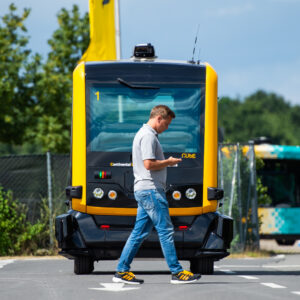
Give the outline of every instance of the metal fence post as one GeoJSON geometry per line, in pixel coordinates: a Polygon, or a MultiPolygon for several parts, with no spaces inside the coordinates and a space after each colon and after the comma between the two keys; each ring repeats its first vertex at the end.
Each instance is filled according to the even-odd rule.
{"type": "Polygon", "coordinates": [[[52,217],[53,213],[52,204],[52,189],[51,166],[51,155],[49,151],[47,153],[47,174],[48,192],[48,197],[49,213],[49,217],[50,235],[50,246],[53,247],[53,222],[52,217]]]}
{"type": "Polygon", "coordinates": [[[241,196],[241,164],[240,149],[240,145],[238,142],[236,146],[237,147],[236,158],[236,163],[237,167],[236,168],[237,176],[236,180],[237,186],[237,206],[239,213],[239,229],[238,227],[239,234],[240,248],[241,246],[243,251],[245,247],[245,242],[246,238],[243,235],[242,227],[243,225],[243,221],[242,223],[243,217],[242,201],[241,196]]]}
{"type": "Polygon", "coordinates": [[[251,163],[251,168],[250,168],[252,172],[251,175],[252,199],[251,197],[251,201],[252,210],[251,219],[251,223],[255,225],[253,229],[253,234],[255,237],[254,245],[258,250],[260,247],[259,227],[258,212],[257,188],[256,167],[256,163],[255,154],[254,143],[250,143],[251,163]]]}
{"type": "Polygon", "coordinates": [[[232,208],[234,200],[234,196],[236,180],[237,172],[238,154],[238,148],[236,147],[235,157],[234,161],[233,174],[231,185],[230,201],[229,204],[228,214],[231,218],[232,216],[232,208]]]}
{"type": "MultiPolygon", "coordinates": [[[[219,184],[220,188],[224,190],[224,179],[223,168],[222,151],[222,146],[223,145],[219,144],[218,151],[218,164],[219,170],[218,174],[219,184]]],[[[224,214],[224,198],[220,202],[222,206],[222,214],[224,214]]]]}

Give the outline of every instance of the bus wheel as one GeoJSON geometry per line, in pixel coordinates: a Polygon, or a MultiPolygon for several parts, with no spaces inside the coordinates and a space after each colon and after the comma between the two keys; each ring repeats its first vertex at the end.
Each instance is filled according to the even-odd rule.
{"type": "Polygon", "coordinates": [[[210,258],[194,258],[190,260],[190,268],[191,272],[195,273],[206,274],[213,274],[214,270],[214,260],[210,258]]]}
{"type": "Polygon", "coordinates": [[[276,240],[276,241],[278,245],[293,246],[295,242],[295,240],[278,239],[277,239],[276,240]]]}
{"type": "Polygon", "coordinates": [[[88,256],[79,256],[74,258],[74,273],[79,275],[80,274],[87,274],[91,273],[94,269],[94,261],[88,256]]]}

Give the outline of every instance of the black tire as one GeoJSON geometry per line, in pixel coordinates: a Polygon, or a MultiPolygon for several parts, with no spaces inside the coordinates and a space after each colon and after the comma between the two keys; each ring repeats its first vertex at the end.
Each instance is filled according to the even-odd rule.
{"type": "Polygon", "coordinates": [[[94,261],[88,256],[79,256],[74,259],[74,273],[78,275],[83,274],[90,274],[94,269],[94,261]]]}
{"type": "Polygon", "coordinates": [[[190,262],[190,268],[191,272],[198,274],[204,274],[208,275],[213,274],[214,270],[214,260],[210,258],[192,258],[190,262]]]}
{"type": "Polygon", "coordinates": [[[289,246],[293,246],[295,242],[295,240],[278,239],[276,239],[276,240],[277,244],[280,245],[289,246]]]}

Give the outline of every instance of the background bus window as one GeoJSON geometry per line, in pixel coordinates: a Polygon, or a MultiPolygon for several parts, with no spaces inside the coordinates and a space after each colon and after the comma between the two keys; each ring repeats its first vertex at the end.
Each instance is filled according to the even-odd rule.
{"type": "Polygon", "coordinates": [[[264,160],[265,165],[264,165],[263,169],[258,171],[259,176],[261,176],[263,185],[268,188],[268,193],[272,200],[271,207],[300,207],[300,160],[275,160],[270,159],[268,160],[264,160]]]}

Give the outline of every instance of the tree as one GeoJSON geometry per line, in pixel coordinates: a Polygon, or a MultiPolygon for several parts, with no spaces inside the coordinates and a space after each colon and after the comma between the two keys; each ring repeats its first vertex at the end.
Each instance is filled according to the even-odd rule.
{"type": "Polygon", "coordinates": [[[35,86],[35,93],[37,101],[32,117],[36,122],[36,126],[27,128],[27,137],[35,143],[41,145],[44,151],[51,151],[61,153],[65,153],[69,151],[70,143],[70,133],[72,93],[72,73],[77,63],[88,46],[89,42],[89,21],[87,13],[81,18],[78,6],[74,5],[70,12],[63,8],[57,15],[59,27],[53,34],[52,37],[47,43],[52,47],[45,64],[44,64],[40,79],[35,86]]]}
{"type": "Polygon", "coordinates": [[[247,97],[242,101],[235,99],[231,99],[227,97],[221,99],[219,103],[219,126],[224,128],[226,141],[226,139],[232,142],[246,142],[251,139],[262,136],[266,136],[271,138],[274,144],[279,144],[296,145],[300,143],[300,136],[298,128],[299,128],[300,108],[299,106],[292,106],[284,100],[284,98],[273,93],[267,93],[263,91],[257,91],[257,92],[247,97]]]}
{"type": "Polygon", "coordinates": [[[40,61],[40,57],[36,55],[32,57],[29,49],[27,49],[28,38],[25,34],[27,30],[24,23],[30,13],[30,9],[24,9],[21,16],[17,16],[15,7],[12,3],[9,7],[9,13],[3,16],[0,23],[0,99],[1,103],[0,118],[0,142],[12,144],[22,144],[25,140],[25,131],[27,127],[33,125],[33,121],[30,116],[30,112],[35,105],[34,90],[34,83],[37,78],[37,72],[40,61]]]}

